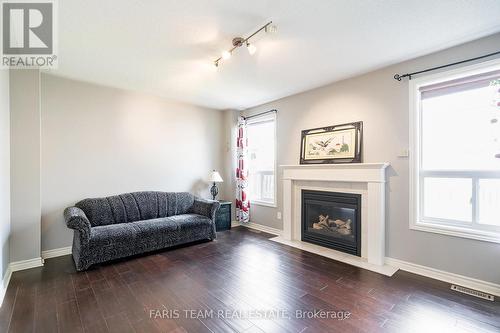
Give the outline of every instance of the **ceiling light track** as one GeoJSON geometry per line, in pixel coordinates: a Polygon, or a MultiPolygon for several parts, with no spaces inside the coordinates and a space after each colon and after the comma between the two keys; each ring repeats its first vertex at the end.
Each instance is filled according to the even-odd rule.
{"type": "Polygon", "coordinates": [[[254,55],[257,49],[256,49],[255,45],[251,44],[249,40],[260,32],[264,30],[267,32],[274,33],[277,29],[275,25],[272,25],[272,21],[270,21],[263,26],[247,37],[246,38],[238,37],[233,38],[232,43],[233,47],[226,51],[222,52],[222,55],[214,61],[214,66],[217,68],[222,60],[226,60],[230,58],[234,50],[244,45],[246,46],[250,55],[254,55]]]}

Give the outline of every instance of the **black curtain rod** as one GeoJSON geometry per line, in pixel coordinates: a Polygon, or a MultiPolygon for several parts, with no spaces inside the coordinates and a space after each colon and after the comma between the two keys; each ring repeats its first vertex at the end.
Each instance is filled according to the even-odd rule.
{"type": "Polygon", "coordinates": [[[411,73],[408,73],[403,75],[395,74],[394,77],[395,80],[400,81],[404,78],[407,77],[411,80],[413,75],[417,75],[423,73],[440,69],[460,64],[477,60],[500,54],[500,50],[492,53],[477,57],[448,64],[431,68],[411,73]]]}
{"type": "Polygon", "coordinates": [[[275,109],[274,109],[267,111],[263,112],[253,115],[247,117],[243,117],[245,120],[260,116],[266,114],[270,113],[274,113],[278,111],[275,109]]]}

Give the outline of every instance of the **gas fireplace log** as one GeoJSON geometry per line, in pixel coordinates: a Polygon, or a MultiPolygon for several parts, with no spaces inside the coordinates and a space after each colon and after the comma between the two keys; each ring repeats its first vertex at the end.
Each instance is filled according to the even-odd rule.
{"type": "Polygon", "coordinates": [[[332,232],[337,232],[343,235],[348,235],[352,234],[352,222],[349,218],[345,221],[338,219],[335,220],[331,219],[330,220],[328,215],[319,215],[319,222],[313,223],[313,229],[320,230],[328,230],[332,232]]]}

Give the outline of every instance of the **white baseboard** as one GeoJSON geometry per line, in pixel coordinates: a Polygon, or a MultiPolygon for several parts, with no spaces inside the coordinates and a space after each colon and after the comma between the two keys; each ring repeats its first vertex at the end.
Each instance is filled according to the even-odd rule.
{"type": "Polygon", "coordinates": [[[37,267],[40,267],[44,265],[44,259],[51,258],[71,253],[71,247],[61,248],[42,252],[42,257],[41,257],[13,262],[10,263],[7,268],[3,279],[0,286],[0,306],[1,306],[13,272],[24,270],[37,267]]]}
{"type": "Polygon", "coordinates": [[[282,230],[263,225],[252,222],[244,223],[236,222],[238,221],[233,221],[231,225],[233,227],[241,226],[256,230],[257,230],[271,234],[278,236],[282,236],[282,230]]]}
{"type": "Polygon", "coordinates": [[[60,248],[50,250],[42,251],[42,257],[44,260],[47,259],[62,256],[67,255],[72,253],[72,247],[70,246],[66,247],[60,248]]]}
{"type": "Polygon", "coordinates": [[[10,270],[13,272],[43,266],[43,259],[40,257],[31,259],[12,262],[9,265],[10,270]]]}
{"type": "Polygon", "coordinates": [[[0,287],[0,307],[3,303],[3,302],[7,288],[11,278],[12,272],[10,266],[11,265],[8,265],[3,278],[1,282],[2,284],[0,287]]]}
{"type": "Polygon", "coordinates": [[[397,259],[386,257],[385,262],[389,265],[397,267],[402,270],[427,277],[446,282],[477,290],[497,296],[500,296],[500,285],[493,283],[457,274],[444,271],[429,267],[407,262],[397,259]]]}
{"type": "Polygon", "coordinates": [[[0,293],[0,307],[2,304],[13,272],[43,266],[43,259],[40,257],[31,259],[18,261],[9,263],[2,281],[1,280],[0,293]]]}

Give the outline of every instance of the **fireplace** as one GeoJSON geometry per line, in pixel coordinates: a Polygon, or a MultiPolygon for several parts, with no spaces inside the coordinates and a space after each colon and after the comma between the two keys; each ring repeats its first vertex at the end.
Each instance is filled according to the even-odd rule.
{"type": "Polygon", "coordinates": [[[323,246],[361,257],[361,195],[357,194],[333,192],[309,190],[302,190],[301,202],[302,208],[302,214],[301,221],[302,227],[301,240],[307,242],[323,246]]]}

